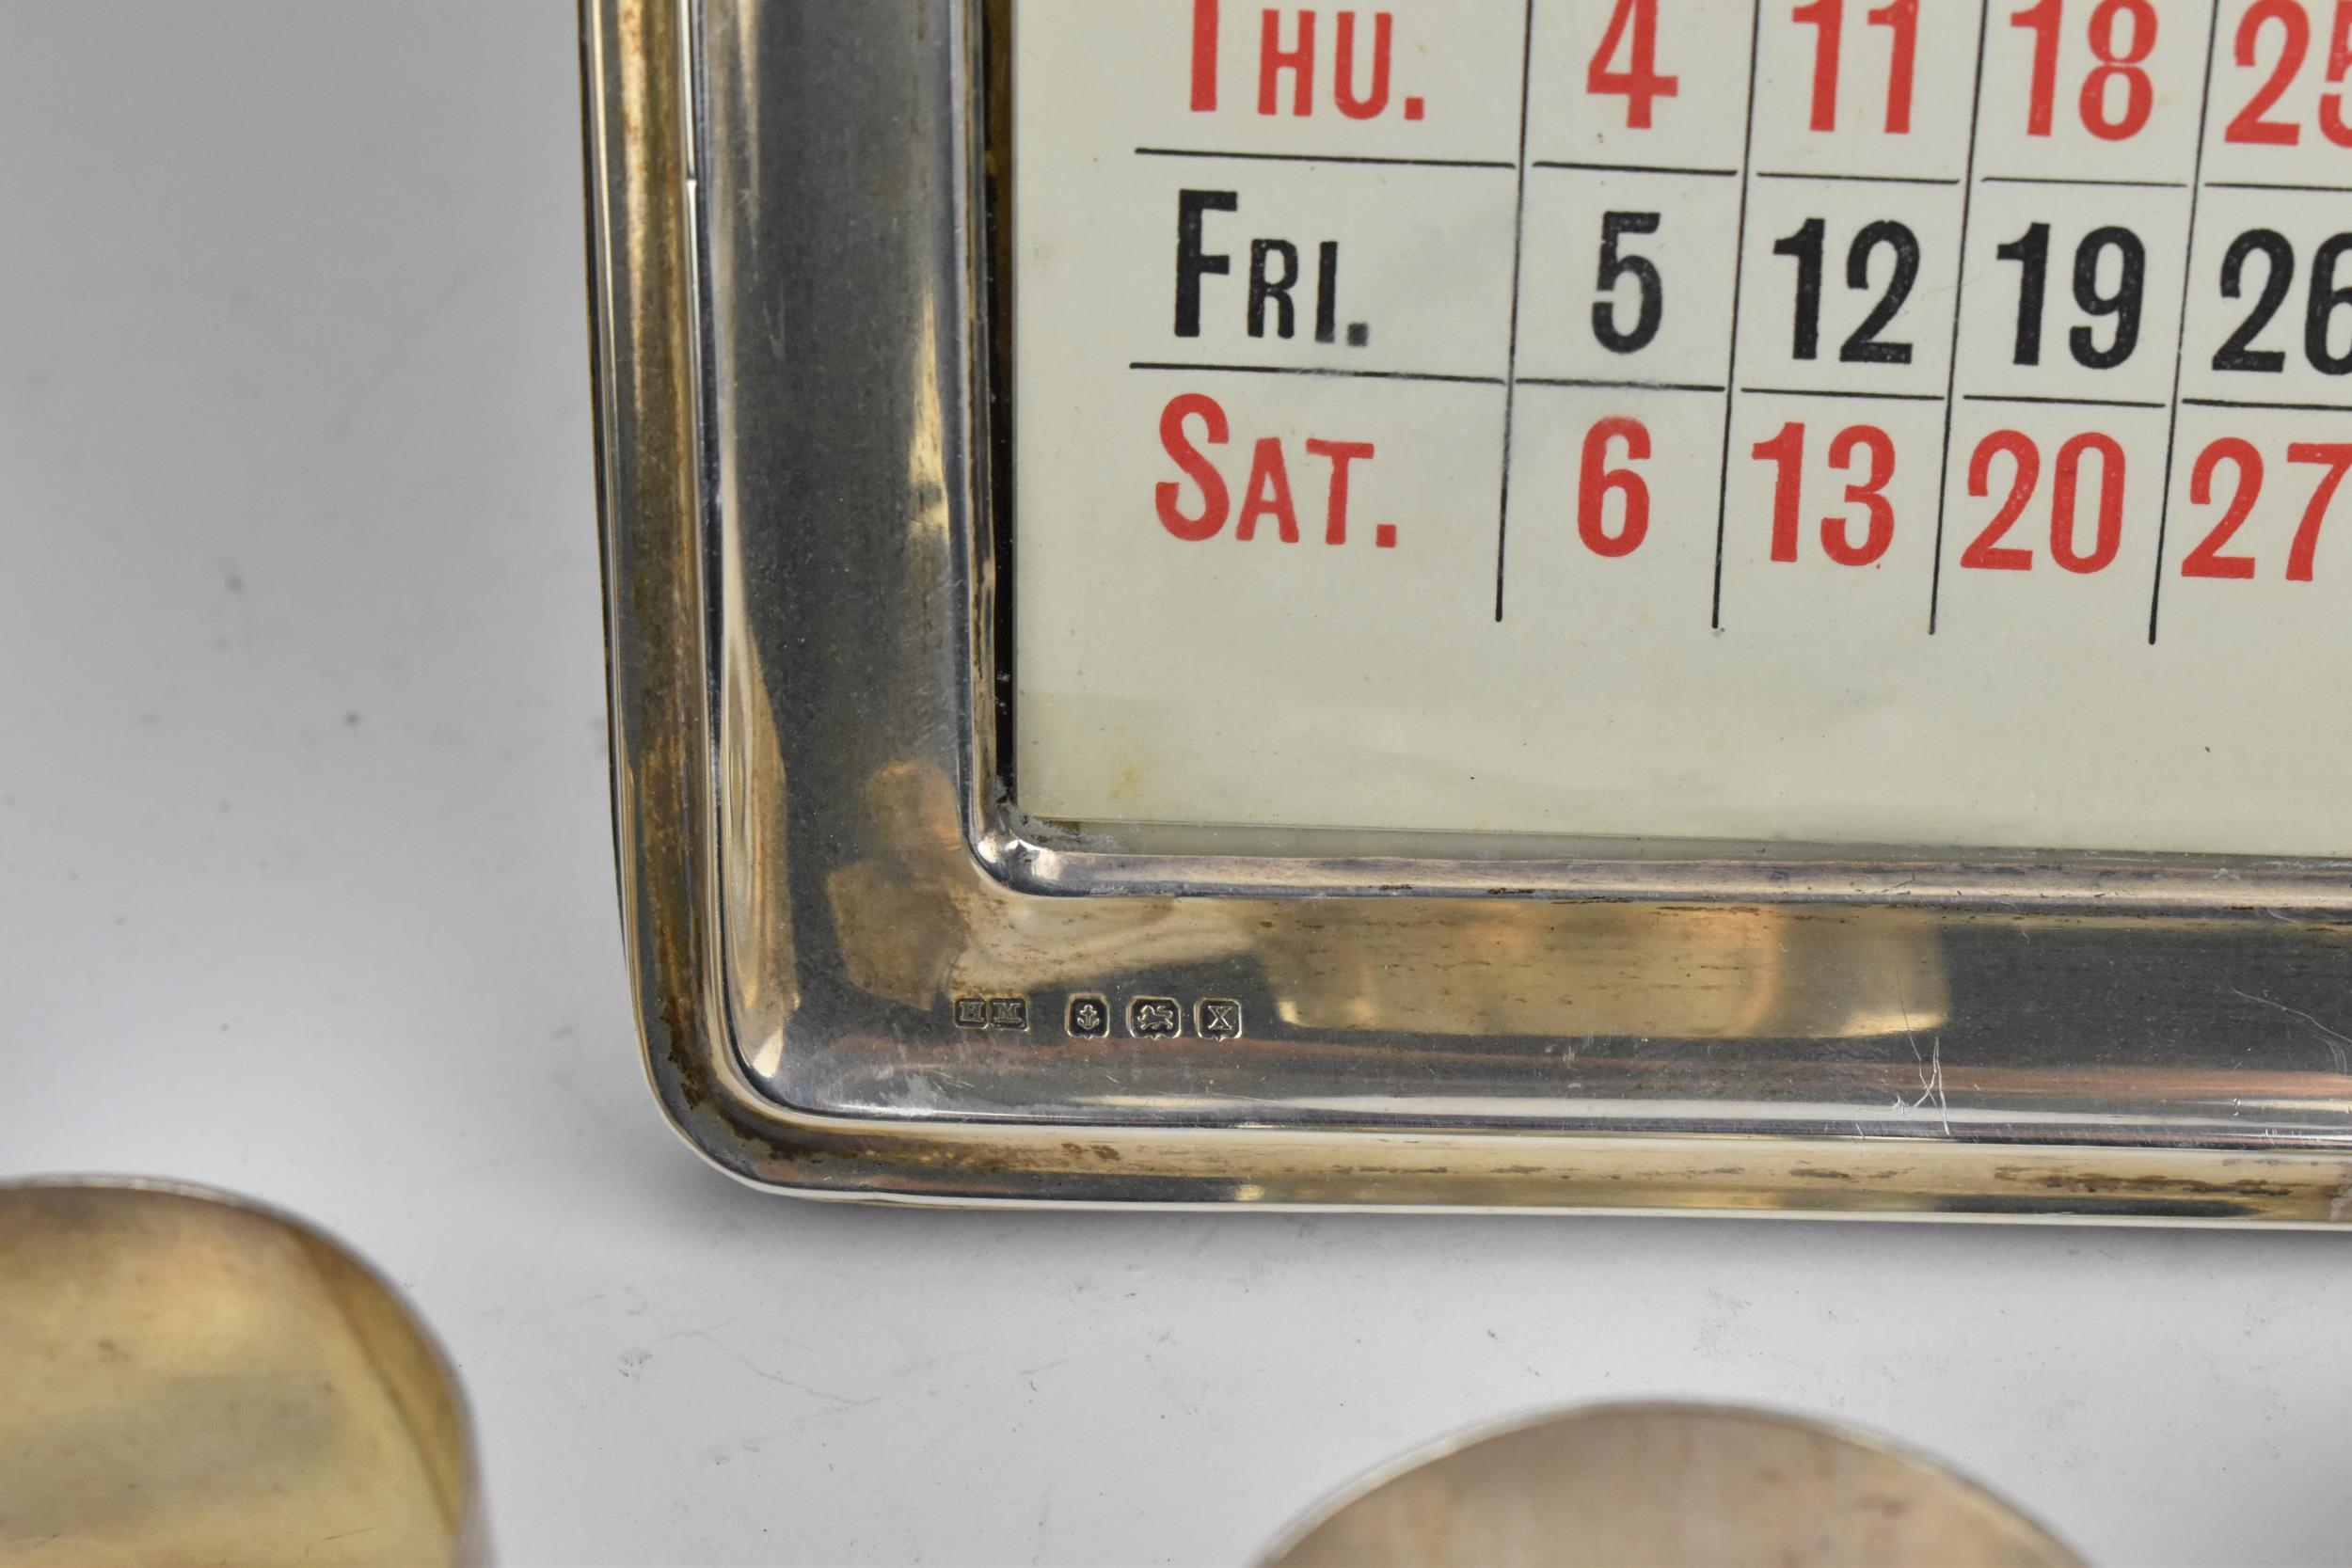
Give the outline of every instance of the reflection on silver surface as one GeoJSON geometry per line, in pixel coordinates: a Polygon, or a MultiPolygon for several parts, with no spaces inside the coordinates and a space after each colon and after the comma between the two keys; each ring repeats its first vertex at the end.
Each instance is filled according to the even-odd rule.
{"type": "Polygon", "coordinates": [[[206,1190],[149,1180],[0,1184],[0,1563],[14,1568],[299,1562],[329,1568],[459,1568],[489,1560],[471,1430],[451,1369],[420,1323],[388,1286],[335,1243],[292,1219],[206,1190]]]}
{"type": "Polygon", "coordinates": [[[1456,1440],[1367,1479],[1318,1511],[1268,1556],[1268,1568],[1513,1568],[1523,1563],[1588,1568],[2077,1568],[2079,1560],[2040,1526],[1963,1477],[1861,1435],[1782,1416],[1721,1407],[1630,1404],[1579,1412],[1456,1440]]]}
{"type": "Polygon", "coordinates": [[[2327,1222],[2352,1220],[2352,885],[2338,868],[2192,862],[1957,864],[1696,856],[1687,846],[1607,861],[1598,846],[1535,847],[1302,833],[1254,858],[1227,844],[1055,835],[1020,818],[995,768],[995,610],[980,200],[993,177],[976,93],[984,18],[961,0],[851,8],[818,0],[587,1],[601,448],[623,901],[651,1074],[667,1111],[698,1148],[739,1177],[805,1192],[939,1199],[1647,1207],[2327,1222]],[[1191,1022],[1208,998],[1238,1004],[1241,1037],[1204,1040],[1191,1022]],[[957,1004],[1022,1003],[1020,1030],[958,1023],[957,1004]],[[1101,996],[1114,1027],[1073,1033],[1071,998],[1101,996]],[[1135,998],[1168,999],[1181,1028],[1133,1028],[1135,998]]]}

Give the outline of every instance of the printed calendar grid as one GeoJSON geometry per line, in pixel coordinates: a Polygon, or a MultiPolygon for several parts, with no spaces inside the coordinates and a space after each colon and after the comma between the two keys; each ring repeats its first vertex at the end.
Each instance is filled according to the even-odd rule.
{"type": "Polygon", "coordinates": [[[2352,448],[2352,0],[1015,0],[1010,199],[1014,736],[1023,808],[1069,821],[1334,825],[1747,841],[2352,855],[2352,750],[2324,720],[2352,700],[2352,539],[2342,538],[2352,448]]]}
{"type": "MultiPolygon", "coordinates": [[[[1512,509],[1512,447],[1521,437],[1518,397],[1523,387],[1720,397],[1724,404],[1716,470],[1715,562],[1708,592],[1708,626],[1724,626],[1726,536],[1732,524],[1735,426],[1743,399],[1809,400],[1829,404],[1913,404],[1935,405],[1942,413],[1924,621],[1930,635],[1939,630],[1947,566],[1947,534],[1954,485],[1955,414],[1969,404],[2035,408],[2100,408],[2165,415],[2147,621],[2151,642],[2160,630],[2183,407],[2331,413],[2352,412],[2352,403],[2199,395],[2184,391],[2193,290],[2183,277],[2169,377],[2164,397],[1994,390],[1963,381],[1962,347],[1970,327],[1971,289],[1992,280],[1968,266],[1979,190],[2185,192],[2189,209],[2177,249],[2185,276],[2198,258],[2200,200],[2207,189],[2343,195],[2352,184],[2307,181],[2207,180],[2205,163],[2224,0],[2198,7],[2204,39],[2188,165],[2178,178],[2101,173],[2091,166],[2047,174],[1979,168],[1988,48],[2006,18],[1987,0],[1975,4],[1964,159],[1957,174],[1762,166],[1754,143],[1763,100],[1757,74],[1767,24],[1821,8],[1762,0],[1748,8],[1747,73],[1736,157],[1714,165],[1547,156],[1532,147],[1538,28],[1564,14],[1556,6],[1525,0],[1519,27],[1516,158],[1425,157],[1224,147],[1138,146],[1133,153],[1142,159],[1454,171],[1465,177],[1513,176],[1507,325],[1502,361],[1490,374],[1154,357],[1129,360],[1133,372],[1204,374],[1287,375],[1492,387],[1502,392],[1502,439],[1495,484],[1495,619],[1507,613],[1512,509]],[[1553,374],[1521,365],[1521,315],[1529,290],[1527,218],[1530,187],[1548,176],[1579,174],[1736,183],[1735,261],[1721,376],[1713,379],[1553,374]],[[1741,330],[1756,296],[1782,291],[1780,278],[1759,279],[1749,257],[1752,195],[1765,186],[1909,187],[1956,196],[1953,286],[1941,390],[1898,388],[1743,373],[1741,330]]],[[[2175,27],[2192,9],[2145,0],[2145,13],[2175,27]]],[[[2130,388],[2144,391],[2159,343],[2150,335],[2130,388]]],[[[1610,37],[1623,46],[1614,19],[1639,16],[1639,0],[1616,0],[1610,37]]],[[[2066,7],[2046,1],[2006,19],[2011,27],[2034,9],[2065,18],[2066,7]]],[[[2074,6],[2074,16],[2114,13],[2117,0],[2074,6]]],[[[2128,61],[2149,55],[2137,36],[2114,50],[2128,61]]],[[[2257,0],[2250,16],[2288,0],[2257,0]]]]}

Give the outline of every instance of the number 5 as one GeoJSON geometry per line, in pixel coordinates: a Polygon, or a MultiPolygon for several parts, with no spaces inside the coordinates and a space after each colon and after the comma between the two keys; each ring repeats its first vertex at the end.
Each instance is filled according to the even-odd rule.
{"type": "Polygon", "coordinates": [[[1608,212],[1603,214],[1597,286],[1605,294],[1613,291],[1620,277],[1631,277],[1637,285],[1640,307],[1631,331],[1621,331],[1616,325],[1614,299],[1604,298],[1592,305],[1592,328],[1598,342],[1613,354],[1629,355],[1646,347],[1657,336],[1662,318],[1662,279],[1656,265],[1645,257],[1619,254],[1618,242],[1626,234],[1653,234],[1659,231],[1661,214],[1654,213],[1608,212]]]}

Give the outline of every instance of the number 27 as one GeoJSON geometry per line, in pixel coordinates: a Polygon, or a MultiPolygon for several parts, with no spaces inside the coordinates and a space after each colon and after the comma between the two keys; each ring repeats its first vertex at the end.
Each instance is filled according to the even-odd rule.
{"type": "MultiPolygon", "coordinates": [[[[2216,499],[2215,482],[2219,465],[2229,463],[2235,470],[2236,485],[2220,519],[2182,562],[2182,577],[2249,580],[2256,576],[2256,558],[2227,552],[2226,547],[2252,512],[2264,483],[2264,462],[2255,445],[2234,436],[2212,442],[2200,455],[2191,472],[2190,499],[2194,505],[2211,505],[2216,499]]],[[[2322,524],[2342,482],[2352,467],[2352,444],[2296,442],[2288,447],[2289,463],[2318,467],[2324,470],[2291,542],[2285,574],[2286,580],[2311,582],[2322,524]]]]}

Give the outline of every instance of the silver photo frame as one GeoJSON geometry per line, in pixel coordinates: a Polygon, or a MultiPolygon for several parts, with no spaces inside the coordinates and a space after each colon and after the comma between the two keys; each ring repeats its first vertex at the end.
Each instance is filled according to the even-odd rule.
{"type": "Polygon", "coordinates": [[[650,1081],[672,1123],[714,1164],[745,1181],[805,1196],[924,1202],[1656,1211],[2333,1225],[2352,1216],[2352,879],[2341,863],[2187,857],[1993,856],[1326,832],[1086,831],[1028,820],[1004,782],[1003,636],[1003,346],[993,221],[1008,177],[999,77],[1009,7],[968,0],[583,0],[593,329],[621,904],[650,1081]]]}

